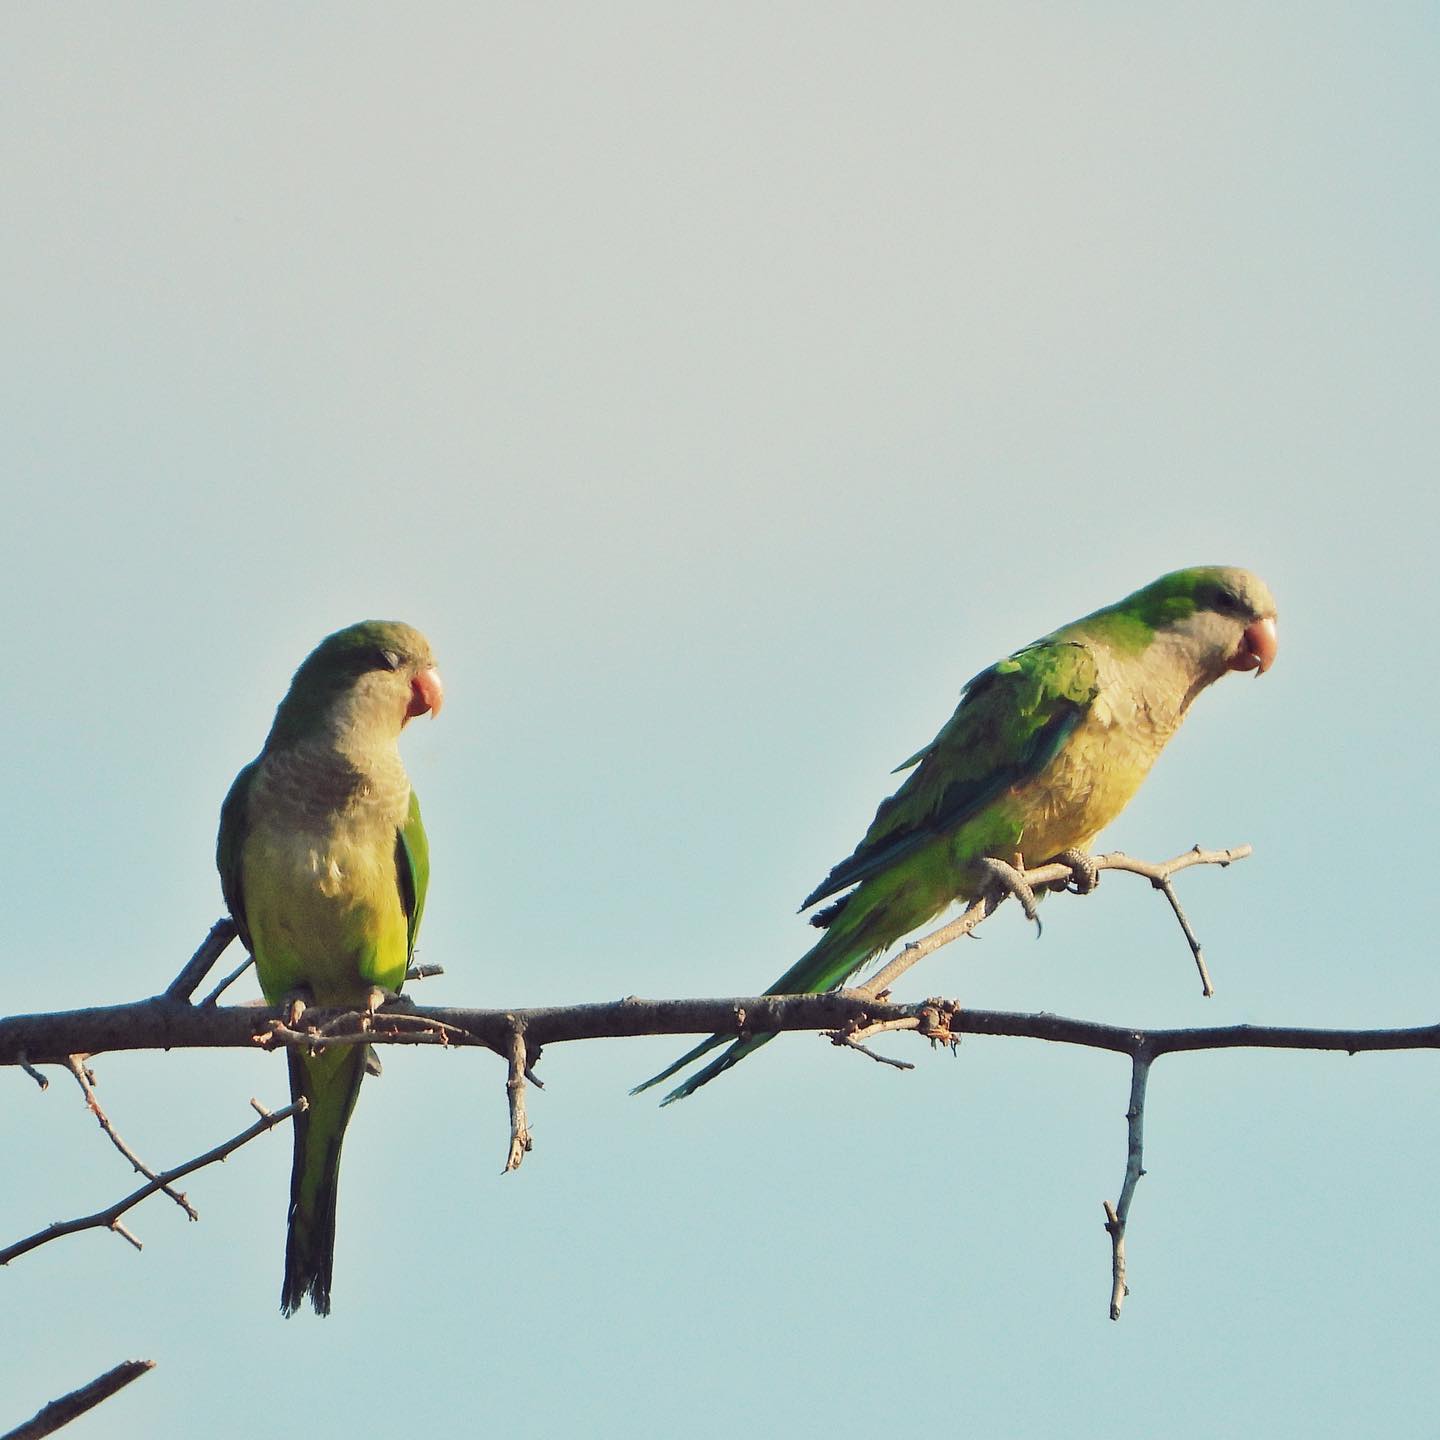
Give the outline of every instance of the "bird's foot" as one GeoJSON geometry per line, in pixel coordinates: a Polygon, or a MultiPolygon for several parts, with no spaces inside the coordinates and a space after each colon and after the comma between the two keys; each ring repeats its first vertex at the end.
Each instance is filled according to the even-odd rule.
{"type": "Polygon", "coordinates": [[[1055,862],[1067,866],[1071,872],[1069,880],[1053,882],[1051,888],[1057,891],[1067,891],[1079,895],[1088,895],[1098,886],[1101,872],[1092,854],[1078,849],[1070,848],[1059,853],[1053,857],[1055,862]]]}
{"type": "Polygon", "coordinates": [[[308,989],[297,989],[286,993],[281,1002],[284,1009],[286,1026],[291,1030],[295,1029],[308,1006],[313,1000],[313,996],[308,989]]]}
{"type": "Polygon", "coordinates": [[[1036,923],[1038,937],[1043,929],[1038,913],[1038,899],[1021,870],[1006,862],[992,857],[981,857],[978,863],[990,878],[990,887],[1001,894],[1012,896],[1021,904],[1027,919],[1036,923]]]}
{"type": "MultiPolygon", "coordinates": [[[[367,992],[364,1003],[360,1011],[362,1030],[373,1030],[376,1013],[383,1008],[390,1008],[401,1003],[413,1006],[413,1002],[399,993],[373,984],[367,992]]],[[[383,1066],[374,1046],[366,1045],[365,1069],[367,1074],[376,1077],[382,1076],[383,1066]]]]}
{"type": "Polygon", "coordinates": [[[380,1009],[400,1003],[403,998],[401,992],[373,984],[367,991],[362,1011],[368,1017],[373,1017],[380,1009]]]}

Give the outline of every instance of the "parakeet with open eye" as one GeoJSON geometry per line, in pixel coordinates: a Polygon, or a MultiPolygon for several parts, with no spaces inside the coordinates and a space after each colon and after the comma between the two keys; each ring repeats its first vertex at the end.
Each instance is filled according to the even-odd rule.
{"type": "MultiPolygon", "coordinates": [[[[835,866],[800,908],[839,896],[811,918],[824,936],[764,993],[817,993],[838,987],[885,948],[957,900],[972,901],[995,881],[987,860],[1032,866],[1085,850],[1131,799],[1199,693],[1229,670],[1265,672],[1277,656],[1276,604],[1264,582],[1244,569],[1200,566],[1167,574],[1117,603],[1060,628],[980,673],[965,686],[957,710],[933,741],[898,768],[913,773],[882,805],[855,852],[835,866]]],[[[716,1047],[729,1048],[671,1092],[665,1103],[688,1096],[774,1036],[758,1034],[745,1038],[713,1035],[633,1092],[661,1083],[716,1047]]]]}
{"type": "MultiPolygon", "coordinates": [[[[399,992],[413,953],[429,878],[429,852],[420,812],[396,745],[408,719],[440,710],[444,691],[429,644],[421,633],[402,622],[366,621],[336,632],[321,642],[296,671],[259,756],[239,773],[222,806],[217,852],[223,895],[243,942],[254,956],[262,990],[272,1005],[297,999],[323,1006],[371,1006],[380,992],[399,992]]],[[[296,1116],[282,1310],[289,1316],[308,1298],[319,1315],[330,1311],[340,1150],[366,1067],[367,1046],[351,1044],[310,1053],[288,1050],[292,1098],[305,1097],[309,1108],[296,1116]]]]}

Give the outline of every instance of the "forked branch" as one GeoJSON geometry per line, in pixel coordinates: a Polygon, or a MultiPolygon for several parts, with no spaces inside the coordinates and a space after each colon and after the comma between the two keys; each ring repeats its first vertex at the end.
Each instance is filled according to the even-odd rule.
{"type": "Polygon", "coordinates": [[[1132,1055],[1132,1076],[1129,1104],[1127,1110],[1127,1160],[1118,1203],[1104,1202],[1106,1225],[1112,1243],[1112,1287],[1109,1313],[1112,1320],[1118,1320],[1128,1288],[1126,1281],[1125,1233],[1130,1207],[1138,1181],[1143,1175],[1143,1125],[1146,1088],[1153,1057],[1147,1045],[1140,1044],[1132,1055]]]}
{"type": "MultiPolygon", "coordinates": [[[[893,981],[926,955],[974,930],[1007,896],[997,888],[972,904],[959,918],[908,945],[863,986],[819,994],[655,1001],[631,997],[603,1003],[505,1010],[397,1005],[375,1011],[306,1009],[303,1030],[283,1010],[256,1005],[228,1006],[188,1001],[233,935],[233,925],[220,921],[165,992],[145,1000],[87,1010],[0,1018],[0,1065],[14,1065],[40,1080],[35,1064],[71,1064],[70,1058],[115,1050],[296,1046],[312,1049],[344,1044],[484,1047],[506,1059],[510,1133],[505,1170],[516,1169],[532,1145],[525,1105],[527,1081],[543,1045],[604,1037],[821,1031],[841,1046],[902,1069],[911,1064],[876,1054],[863,1042],[881,1033],[908,1030],[952,1047],[962,1034],[1024,1037],[1107,1050],[1129,1056],[1132,1064],[1126,1169],[1118,1201],[1105,1207],[1112,1252],[1111,1315],[1117,1319],[1127,1290],[1125,1238],[1131,1203],[1143,1168],[1143,1121],[1146,1080],[1156,1058],[1169,1053],[1230,1048],[1281,1048],[1348,1052],[1440,1048],[1440,1024],[1374,1031],[1250,1025],[1146,1031],[1046,1014],[972,1010],[939,998],[899,1005],[888,998],[893,981]]],[[[55,1225],[0,1251],[0,1265],[60,1235],[104,1225],[138,1244],[119,1218],[146,1196],[226,1154],[296,1112],[303,1100],[270,1115],[217,1149],[153,1178],[133,1194],[94,1215],[55,1225]]],[[[1212,993],[1199,943],[1176,899],[1171,877],[1192,865],[1228,865],[1251,854],[1249,845],[1214,852],[1195,848],[1158,865],[1116,853],[1085,858],[1087,890],[1095,872],[1112,869],[1140,875],[1166,895],[1181,925],[1207,994],[1212,993]]],[[[1014,873],[1011,893],[1059,888],[1081,880],[1075,864],[1058,862],[1014,873]]]]}
{"type": "Polygon", "coordinates": [[[282,1109],[271,1112],[252,1099],[250,1103],[261,1117],[257,1122],[229,1140],[197,1157],[151,1178],[145,1185],[101,1211],[69,1221],[57,1222],[0,1250],[0,1266],[53,1240],[90,1228],[108,1228],[119,1234],[140,1250],[141,1242],[120,1222],[120,1217],[149,1196],[172,1185],[178,1179],[214,1162],[222,1160],[246,1143],[305,1108],[308,1102],[301,1098],[282,1109]]]}

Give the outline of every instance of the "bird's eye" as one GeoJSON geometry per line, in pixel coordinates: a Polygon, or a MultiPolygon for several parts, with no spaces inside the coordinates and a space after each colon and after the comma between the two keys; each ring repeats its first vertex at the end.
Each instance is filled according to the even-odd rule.
{"type": "Polygon", "coordinates": [[[386,668],[392,671],[397,670],[400,664],[400,658],[396,652],[392,650],[386,649],[379,652],[379,661],[386,668]]]}
{"type": "Polygon", "coordinates": [[[1239,597],[1233,592],[1221,589],[1215,594],[1214,607],[1223,614],[1236,614],[1241,612],[1244,607],[1239,597]]]}

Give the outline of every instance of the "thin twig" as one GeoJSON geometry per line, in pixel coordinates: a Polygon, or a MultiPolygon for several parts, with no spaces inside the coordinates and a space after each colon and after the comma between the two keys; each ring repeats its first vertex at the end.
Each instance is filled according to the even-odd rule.
{"type": "MultiPolygon", "coordinates": [[[[1214,994],[1196,936],[1177,900],[1171,880],[1173,874],[1197,865],[1217,865],[1223,868],[1252,854],[1252,846],[1244,845],[1227,849],[1206,851],[1197,846],[1165,862],[1148,862],[1115,852],[1090,857],[1096,871],[1111,869],[1140,875],[1165,894],[1181,925],[1201,975],[1203,994],[1214,994]]],[[[904,946],[879,972],[859,988],[867,994],[884,995],[905,972],[934,951],[974,931],[1012,892],[994,888],[968,906],[961,916],[938,929],[904,946]]],[[[1033,892],[1069,880],[1075,874],[1071,866],[1062,862],[1053,862],[1015,873],[1019,880],[1033,892]]]]}
{"type": "Polygon", "coordinates": [[[475,1042],[477,1037],[461,1027],[409,1011],[344,1011],[326,1014],[317,1010],[307,1010],[307,1015],[322,1017],[305,1030],[298,1030],[280,1020],[267,1020],[264,1032],[253,1037],[254,1042],[268,1048],[285,1046],[319,1053],[330,1046],[377,1043],[454,1045],[475,1042]]]}
{"type": "Polygon", "coordinates": [[[1127,1110],[1127,1160],[1118,1205],[1105,1200],[1106,1228],[1112,1243],[1112,1286],[1109,1313],[1112,1320],[1119,1320],[1124,1299],[1127,1294],[1125,1236],[1130,1207],[1138,1181],[1146,1173],[1143,1167],[1143,1128],[1146,1087],[1154,1056],[1143,1040],[1132,1055],[1132,1073],[1129,1103],[1127,1110]]]}
{"type": "Polygon", "coordinates": [[[280,1110],[269,1112],[252,1099],[251,1104],[261,1116],[256,1123],[210,1151],[158,1175],[137,1190],[103,1210],[71,1221],[57,1222],[0,1250],[0,1266],[50,1241],[90,1228],[107,1228],[121,1233],[139,1249],[141,1243],[119,1224],[119,1217],[149,1196],[170,1185],[176,1180],[214,1162],[222,1160],[249,1141],[307,1107],[308,1102],[302,1097],[280,1110]]]}
{"type": "Polygon", "coordinates": [[[874,976],[858,988],[865,993],[877,996],[885,994],[899,977],[935,950],[970,933],[995,910],[1005,897],[1000,892],[992,891],[971,904],[960,917],[916,941],[909,942],[874,976]]]}
{"type": "Polygon", "coordinates": [[[217,1003],[219,996],[244,974],[254,963],[253,956],[247,954],[242,962],[227,974],[211,989],[200,1003],[204,1007],[212,1007],[217,1003]]]}
{"type": "Polygon", "coordinates": [[[49,1088],[49,1079],[33,1066],[29,1062],[25,1052],[20,1051],[15,1062],[38,1086],[42,1092],[49,1088]]]}
{"type": "Polygon", "coordinates": [[[417,964],[410,965],[405,977],[406,981],[419,981],[444,974],[444,967],[439,964],[417,964]]]}
{"type": "Polygon", "coordinates": [[[853,1049],[879,1063],[902,1070],[912,1070],[916,1068],[914,1064],[879,1054],[868,1047],[851,1035],[841,1032],[829,1032],[824,1036],[835,1045],[853,1049]]]}
{"type": "Polygon", "coordinates": [[[507,1094],[510,1123],[510,1142],[502,1174],[519,1169],[524,1157],[534,1146],[527,1119],[525,1093],[527,1064],[526,1053],[525,1026],[523,1022],[511,1016],[507,1094]]]}
{"type": "Polygon", "coordinates": [[[1152,884],[1164,894],[1170,905],[1190,947],[1202,984],[1202,995],[1207,998],[1214,996],[1214,989],[1199,941],[1178,898],[1172,880],[1168,877],[1153,880],[1152,884]]]}
{"type": "Polygon", "coordinates": [[[371,1036],[389,1034],[397,1036],[407,1031],[442,1045],[474,1039],[468,1032],[457,1026],[438,1021],[431,1017],[417,1014],[409,1009],[387,1009],[370,1013],[371,1036]]]}
{"type": "Polygon", "coordinates": [[[195,990],[237,933],[234,921],[227,916],[214,923],[206,937],[180,972],[165,990],[166,997],[175,1000],[189,1000],[195,990]]]}
{"type": "Polygon", "coordinates": [[[149,1360],[131,1360],[120,1364],[86,1385],[47,1404],[29,1421],[6,1433],[0,1440],[41,1440],[116,1393],[141,1375],[154,1368],[156,1362],[149,1360]]]}
{"type": "Polygon", "coordinates": [[[953,1051],[960,1043],[960,1036],[953,1033],[953,1021],[960,1012],[959,1003],[935,997],[916,1007],[906,1007],[909,1012],[897,1018],[877,1020],[865,1024],[855,1020],[839,1030],[827,1032],[825,1036],[837,1045],[847,1045],[860,1050],[871,1058],[903,1070],[915,1069],[913,1064],[892,1059],[871,1051],[860,1042],[877,1034],[916,1030],[934,1044],[948,1045],[953,1051]]]}
{"type": "MultiPolygon", "coordinates": [[[[88,1107],[103,1131],[136,1172],[151,1180],[156,1179],[156,1173],[137,1156],[118,1133],[98,1100],[94,1087],[94,1077],[76,1054],[67,1059],[67,1066],[81,1088],[88,1107]]],[[[167,1185],[160,1188],[185,1211],[191,1221],[199,1220],[199,1215],[183,1193],[175,1191],[167,1185]]]]}
{"type": "Polygon", "coordinates": [[[901,1018],[878,1021],[841,1032],[828,1032],[827,1037],[843,1033],[846,1039],[862,1040],[878,1034],[921,1029],[923,1023],[919,1015],[908,1015],[901,1018]]]}
{"type": "Polygon", "coordinates": [[[119,1220],[115,1220],[107,1227],[130,1244],[136,1251],[142,1251],[144,1247],[140,1239],[119,1220]]]}

